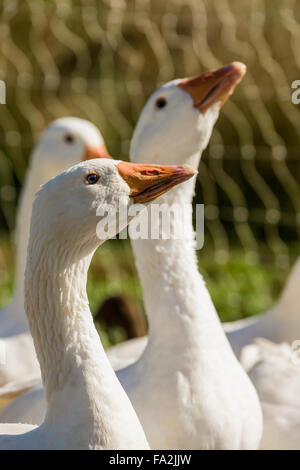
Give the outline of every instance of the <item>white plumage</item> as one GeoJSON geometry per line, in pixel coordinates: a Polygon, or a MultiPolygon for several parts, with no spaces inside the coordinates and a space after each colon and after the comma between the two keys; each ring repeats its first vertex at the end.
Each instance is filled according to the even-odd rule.
{"type": "MultiPolygon", "coordinates": [[[[47,413],[40,427],[19,425],[0,425],[0,449],[149,449],[144,433],[132,406],[109,363],[94,325],[89,309],[86,288],[87,273],[92,256],[97,247],[108,238],[98,239],[98,225],[101,220],[97,208],[109,203],[117,214],[127,211],[132,201],[136,200],[136,187],[147,203],[174,185],[191,177],[196,171],[187,167],[155,167],[125,163],[106,159],[80,163],[52,179],[38,192],[33,208],[25,280],[25,309],[40,365],[47,399],[47,413]],[[148,176],[153,171],[155,176],[148,176]]],[[[114,212],[101,216],[114,220],[114,212]]],[[[128,223],[124,221],[117,225],[121,231],[128,223]]]]}
{"type": "MultiPolygon", "coordinates": [[[[191,180],[159,199],[161,203],[182,205],[186,213],[185,238],[180,240],[173,236],[166,240],[162,239],[163,229],[160,225],[160,240],[131,240],[143,289],[145,307],[149,322],[149,336],[146,348],[138,360],[128,367],[117,371],[117,375],[128,394],[140,419],[151,447],[157,449],[249,449],[258,447],[261,434],[261,410],[255,390],[233,353],[227,340],[203,279],[199,273],[195,251],[191,203],[194,192],[194,181],[191,180]]],[[[245,72],[243,64],[233,64],[215,72],[192,79],[192,90],[187,86],[189,82],[174,81],[164,86],[149,99],[141,115],[133,136],[130,155],[131,161],[158,161],[163,157],[165,162],[172,159],[177,163],[188,163],[197,169],[203,149],[207,146],[220,106],[233,90],[245,72]],[[168,103],[163,109],[155,110],[155,104],[163,96],[168,103]],[[205,96],[215,85],[215,91],[207,103],[205,96]],[[151,141],[155,143],[155,153],[147,143],[151,141]],[[218,85],[223,92],[222,99],[218,94],[218,85]],[[203,111],[200,104],[204,102],[207,108],[203,111]],[[161,148],[159,142],[164,144],[161,148]]],[[[173,225],[180,224],[180,216],[174,216],[173,225]]]]}
{"type": "Polygon", "coordinates": [[[249,375],[257,390],[261,402],[263,413],[263,434],[260,448],[268,450],[300,450],[300,382],[299,351],[293,350],[289,344],[285,343],[273,343],[265,339],[260,338],[255,341],[255,343],[245,347],[242,351],[242,358],[246,355],[249,375]]]}

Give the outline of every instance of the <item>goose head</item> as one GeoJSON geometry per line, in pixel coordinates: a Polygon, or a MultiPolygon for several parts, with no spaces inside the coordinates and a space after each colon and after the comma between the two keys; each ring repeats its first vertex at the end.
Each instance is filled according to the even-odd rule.
{"type": "Polygon", "coordinates": [[[73,117],[64,117],[56,120],[49,124],[39,140],[34,150],[32,161],[34,166],[38,169],[41,178],[40,185],[59,173],[72,166],[84,160],[99,158],[110,158],[104,143],[103,138],[98,129],[91,123],[85,120],[73,117]]]}
{"type": "Polygon", "coordinates": [[[62,240],[65,246],[74,246],[79,243],[83,246],[85,241],[92,242],[93,246],[97,246],[100,242],[117,234],[128,222],[121,226],[119,219],[114,223],[121,211],[127,213],[130,206],[136,203],[141,203],[146,205],[176,185],[189,179],[196,173],[194,169],[188,165],[178,166],[138,164],[109,159],[96,159],[82,162],[61,173],[46,183],[38,192],[33,206],[32,225],[31,230],[38,228],[38,238],[48,237],[46,239],[57,241],[62,240]],[[101,238],[97,232],[98,223],[104,218],[113,230],[107,237],[101,238]]]}
{"type": "Polygon", "coordinates": [[[144,162],[159,162],[167,164],[169,159],[175,164],[192,163],[191,157],[202,152],[207,145],[214,125],[218,117],[220,109],[245,74],[247,66],[237,61],[219,69],[207,72],[193,78],[177,79],[165,84],[150,97],[143,110],[136,127],[131,144],[131,161],[140,161],[142,156],[144,162]]]}

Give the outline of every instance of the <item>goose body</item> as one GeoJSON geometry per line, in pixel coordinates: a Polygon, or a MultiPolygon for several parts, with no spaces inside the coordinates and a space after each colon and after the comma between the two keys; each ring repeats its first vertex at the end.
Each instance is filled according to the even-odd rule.
{"type": "Polygon", "coordinates": [[[7,307],[0,311],[0,340],[5,349],[6,363],[0,365],[0,396],[2,387],[10,383],[19,381],[20,385],[24,380],[31,380],[40,376],[40,370],[24,310],[24,297],[23,284],[32,205],[35,193],[43,183],[62,171],[84,159],[108,156],[102,138],[97,128],[87,121],[75,118],[61,118],[49,125],[36,146],[31,157],[29,168],[22,192],[17,217],[17,232],[16,243],[17,247],[16,284],[13,299],[7,307]]]}
{"type": "MultiPolygon", "coordinates": [[[[137,165],[105,159],[81,163],[62,173],[44,185],[37,195],[33,208],[25,281],[25,306],[29,324],[41,368],[42,378],[46,393],[47,409],[45,419],[39,427],[19,425],[0,425],[0,449],[149,449],[148,444],[142,428],[131,404],[108,361],[93,322],[89,309],[86,288],[87,271],[93,254],[97,247],[117,232],[107,234],[98,230],[100,221],[113,219],[115,215],[127,210],[140,194],[144,203],[148,203],[171,187],[189,178],[196,172],[192,169],[177,167],[162,167],[146,165],[137,165]],[[107,204],[111,205],[107,216],[98,212],[98,208],[106,210],[107,204]]],[[[118,229],[125,227],[127,223],[119,219],[118,229]]]]}
{"type": "Polygon", "coordinates": [[[265,339],[260,338],[250,345],[245,347],[242,351],[242,359],[245,354],[247,358],[248,373],[256,388],[261,402],[263,413],[263,433],[260,448],[267,450],[300,450],[300,383],[299,352],[296,348],[294,351],[289,343],[273,343],[265,339]]]}
{"type": "MultiPolygon", "coordinates": [[[[195,249],[191,202],[194,192],[194,181],[191,180],[160,198],[160,203],[174,207],[178,204],[184,208],[185,234],[181,240],[172,235],[165,240],[163,224],[158,222],[160,235],[158,240],[131,239],[143,291],[145,308],[149,321],[149,336],[147,345],[139,359],[129,366],[117,371],[117,376],[127,392],[141,421],[151,447],[157,449],[253,449],[258,447],[261,434],[261,410],[255,390],[236,358],[225,335],[205,284],[198,270],[195,249]]],[[[154,139],[151,123],[154,118],[161,132],[157,139],[165,135],[165,145],[166,155],[172,157],[176,163],[184,161],[197,169],[202,151],[206,147],[221,106],[232,92],[245,73],[243,64],[235,63],[217,70],[203,74],[198,77],[169,83],[156,92],[149,100],[143,111],[132,139],[130,157],[133,162],[161,159],[159,151],[155,154],[145,149],[145,141],[154,139]],[[155,109],[163,97],[167,103],[164,108],[155,109]],[[177,139],[171,140],[169,132],[177,139]]],[[[181,223],[182,214],[174,213],[172,229],[181,223]]]]}
{"type": "MultiPolygon", "coordinates": [[[[194,192],[194,181],[190,180],[159,199],[159,203],[178,204],[185,208],[185,239],[162,239],[162,229],[159,225],[160,239],[148,240],[131,240],[143,289],[145,305],[150,327],[149,339],[141,357],[130,366],[117,371],[117,376],[127,392],[140,419],[151,447],[157,449],[249,449],[258,447],[261,434],[261,410],[255,390],[233,353],[224,333],[204,282],[198,271],[194,245],[191,202],[194,192]]],[[[243,64],[234,64],[213,72],[209,72],[193,79],[175,80],[165,85],[151,96],[142,113],[135,130],[131,146],[131,161],[136,162],[145,161],[155,163],[163,158],[163,162],[186,163],[197,169],[203,151],[209,140],[220,106],[230,94],[245,72],[243,64]],[[216,93],[209,93],[214,86],[216,93]]],[[[26,419],[36,424],[44,416],[43,390],[30,391],[18,399],[3,411],[9,419],[27,408],[26,419]],[[26,403],[32,406],[29,415],[26,403]]],[[[176,216],[173,221],[172,227],[181,222],[176,216]]],[[[134,347],[136,339],[128,343],[134,347]]]]}

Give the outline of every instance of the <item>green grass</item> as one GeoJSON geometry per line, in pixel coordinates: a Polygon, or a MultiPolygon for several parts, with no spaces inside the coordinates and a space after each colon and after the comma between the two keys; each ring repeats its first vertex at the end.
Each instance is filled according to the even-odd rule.
{"type": "MultiPolygon", "coordinates": [[[[288,269],[274,269],[274,265],[255,263],[246,260],[244,255],[239,250],[233,250],[230,254],[230,258],[225,264],[218,264],[209,250],[199,251],[199,269],[205,278],[209,290],[222,321],[229,321],[257,314],[265,311],[272,306],[277,299],[288,273],[288,269]]],[[[142,304],[142,293],[135,267],[130,243],[126,240],[122,241],[111,240],[101,247],[94,256],[89,273],[88,283],[87,287],[91,310],[94,314],[105,299],[117,294],[126,293],[136,302],[142,304]]],[[[8,302],[13,290],[14,253],[13,244],[5,237],[1,237],[0,242],[0,308],[8,302]]],[[[100,333],[105,347],[124,340],[124,332],[117,328],[103,328],[100,333]]]]}
{"type": "Polygon", "coordinates": [[[222,321],[231,321],[265,312],[272,306],[278,297],[283,286],[289,270],[276,270],[273,265],[254,264],[248,261],[238,251],[232,253],[229,261],[222,265],[218,265],[209,258],[205,257],[201,260],[199,268],[206,280],[210,292],[217,310],[222,321]]]}
{"type": "Polygon", "coordinates": [[[6,237],[1,237],[0,242],[0,308],[7,304],[12,294],[13,289],[14,275],[14,252],[13,245],[10,240],[6,237]]]}

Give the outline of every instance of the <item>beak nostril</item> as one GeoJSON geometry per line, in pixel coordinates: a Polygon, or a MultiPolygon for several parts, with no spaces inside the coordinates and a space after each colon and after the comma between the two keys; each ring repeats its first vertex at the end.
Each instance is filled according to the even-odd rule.
{"type": "Polygon", "coordinates": [[[147,176],[156,176],[162,174],[162,172],[156,169],[152,169],[154,170],[143,170],[141,173],[142,175],[147,176]]]}

